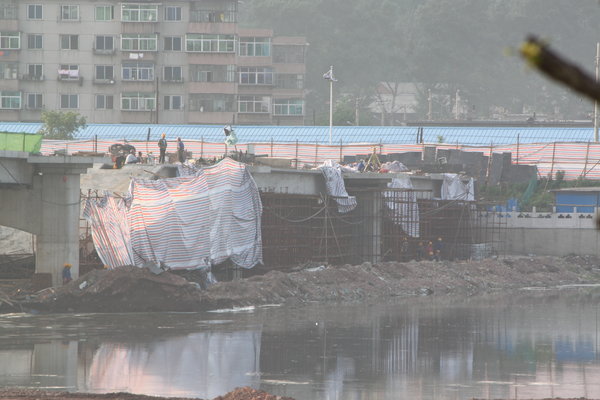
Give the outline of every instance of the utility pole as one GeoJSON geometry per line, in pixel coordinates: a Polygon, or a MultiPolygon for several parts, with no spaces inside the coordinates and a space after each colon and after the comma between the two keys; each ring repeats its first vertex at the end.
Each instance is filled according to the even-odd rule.
{"type": "Polygon", "coordinates": [[[459,118],[460,113],[459,109],[460,105],[460,99],[459,94],[460,90],[458,88],[456,92],[455,105],[455,119],[458,120],[459,118]]]}
{"type": "Polygon", "coordinates": [[[431,89],[428,89],[428,120],[431,121],[432,119],[432,93],[431,89]]]}
{"type": "MultiPolygon", "coordinates": [[[[594,141],[597,142],[599,141],[598,126],[598,102],[596,99],[594,102],[594,141]]],[[[595,79],[597,83],[599,79],[600,59],[600,43],[597,43],[596,55],[595,60],[595,79]]]]}
{"type": "Polygon", "coordinates": [[[156,74],[156,86],[155,105],[156,114],[155,117],[155,123],[158,124],[159,122],[159,74],[156,74]]]}

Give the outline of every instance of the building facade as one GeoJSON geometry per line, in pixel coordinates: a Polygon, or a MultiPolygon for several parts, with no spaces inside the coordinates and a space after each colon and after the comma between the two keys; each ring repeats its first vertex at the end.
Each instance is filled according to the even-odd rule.
{"type": "Polygon", "coordinates": [[[268,29],[243,29],[238,26],[237,0],[116,1],[106,0],[0,0],[0,121],[39,121],[43,110],[73,111],[85,116],[89,123],[233,124],[263,124],[304,125],[304,100],[305,61],[307,44],[304,37],[277,37],[268,29]]]}

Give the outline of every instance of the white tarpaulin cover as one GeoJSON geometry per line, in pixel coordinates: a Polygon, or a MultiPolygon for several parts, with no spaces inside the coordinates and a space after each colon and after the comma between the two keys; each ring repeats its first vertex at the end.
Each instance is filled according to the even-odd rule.
{"type": "Polygon", "coordinates": [[[349,196],[346,191],[341,169],[340,165],[334,161],[328,159],[322,166],[318,167],[321,171],[325,179],[327,194],[333,197],[338,205],[338,212],[345,213],[352,211],[357,206],[357,202],[355,196],[349,196]]]}
{"type": "Polygon", "coordinates": [[[472,177],[467,184],[464,184],[459,174],[445,173],[443,175],[443,181],[441,191],[441,196],[442,200],[459,200],[474,201],[474,180],[472,177]]]}
{"type": "Polygon", "coordinates": [[[400,224],[405,232],[412,237],[419,237],[420,233],[419,224],[419,211],[416,195],[412,190],[413,186],[410,177],[406,176],[399,176],[386,185],[392,189],[410,189],[403,192],[396,192],[388,191],[383,193],[386,198],[386,205],[393,213],[393,220],[395,224],[400,224]]]}
{"type": "Polygon", "coordinates": [[[261,223],[262,207],[257,186],[244,164],[239,163],[227,158],[214,166],[199,170],[195,175],[156,180],[133,179],[130,186],[130,198],[124,201],[107,198],[98,201],[88,200],[84,214],[91,224],[95,247],[102,261],[112,267],[124,265],[141,265],[147,262],[163,263],[171,269],[199,268],[220,263],[228,259],[241,267],[250,268],[262,261],[261,223]]]}

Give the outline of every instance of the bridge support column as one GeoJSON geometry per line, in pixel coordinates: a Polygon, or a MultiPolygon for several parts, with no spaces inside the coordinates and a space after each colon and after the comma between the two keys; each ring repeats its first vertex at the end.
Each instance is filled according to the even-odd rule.
{"type": "Polygon", "coordinates": [[[40,232],[37,237],[36,266],[36,273],[50,273],[52,277],[52,286],[62,286],[62,270],[64,263],[72,264],[71,273],[74,280],[79,276],[79,230],[80,208],[80,171],[72,171],[64,168],[44,168],[35,195],[41,195],[40,226],[40,232]]]}

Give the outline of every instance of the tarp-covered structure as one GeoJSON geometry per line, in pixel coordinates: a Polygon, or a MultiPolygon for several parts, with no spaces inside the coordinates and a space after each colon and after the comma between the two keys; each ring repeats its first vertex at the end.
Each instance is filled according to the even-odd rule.
{"type": "Polygon", "coordinates": [[[239,267],[250,268],[262,261],[261,219],[262,206],[257,186],[245,165],[228,158],[215,165],[198,170],[192,175],[156,180],[132,178],[129,195],[122,198],[106,196],[100,200],[88,199],[84,213],[92,228],[92,234],[96,250],[103,263],[112,267],[127,265],[143,265],[149,262],[164,265],[171,269],[197,269],[220,263],[229,259],[239,267]]]}
{"type": "Polygon", "coordinates": [[[0,132],[0,150],[5,151],[18,151],[32,153],[40,153],[42,140],[43,135],[39,134],[20,132],[22,133],[0,132]]]}
{"type": "Polygon", "coordinates": [[[443,173],[443,181],[441,191],[441,198],[444,200],[459,200],[474,201],[474,179],[471,177],[467,183],[463,182],[462,178],[459,174],[447,173],[443,173]]]}

